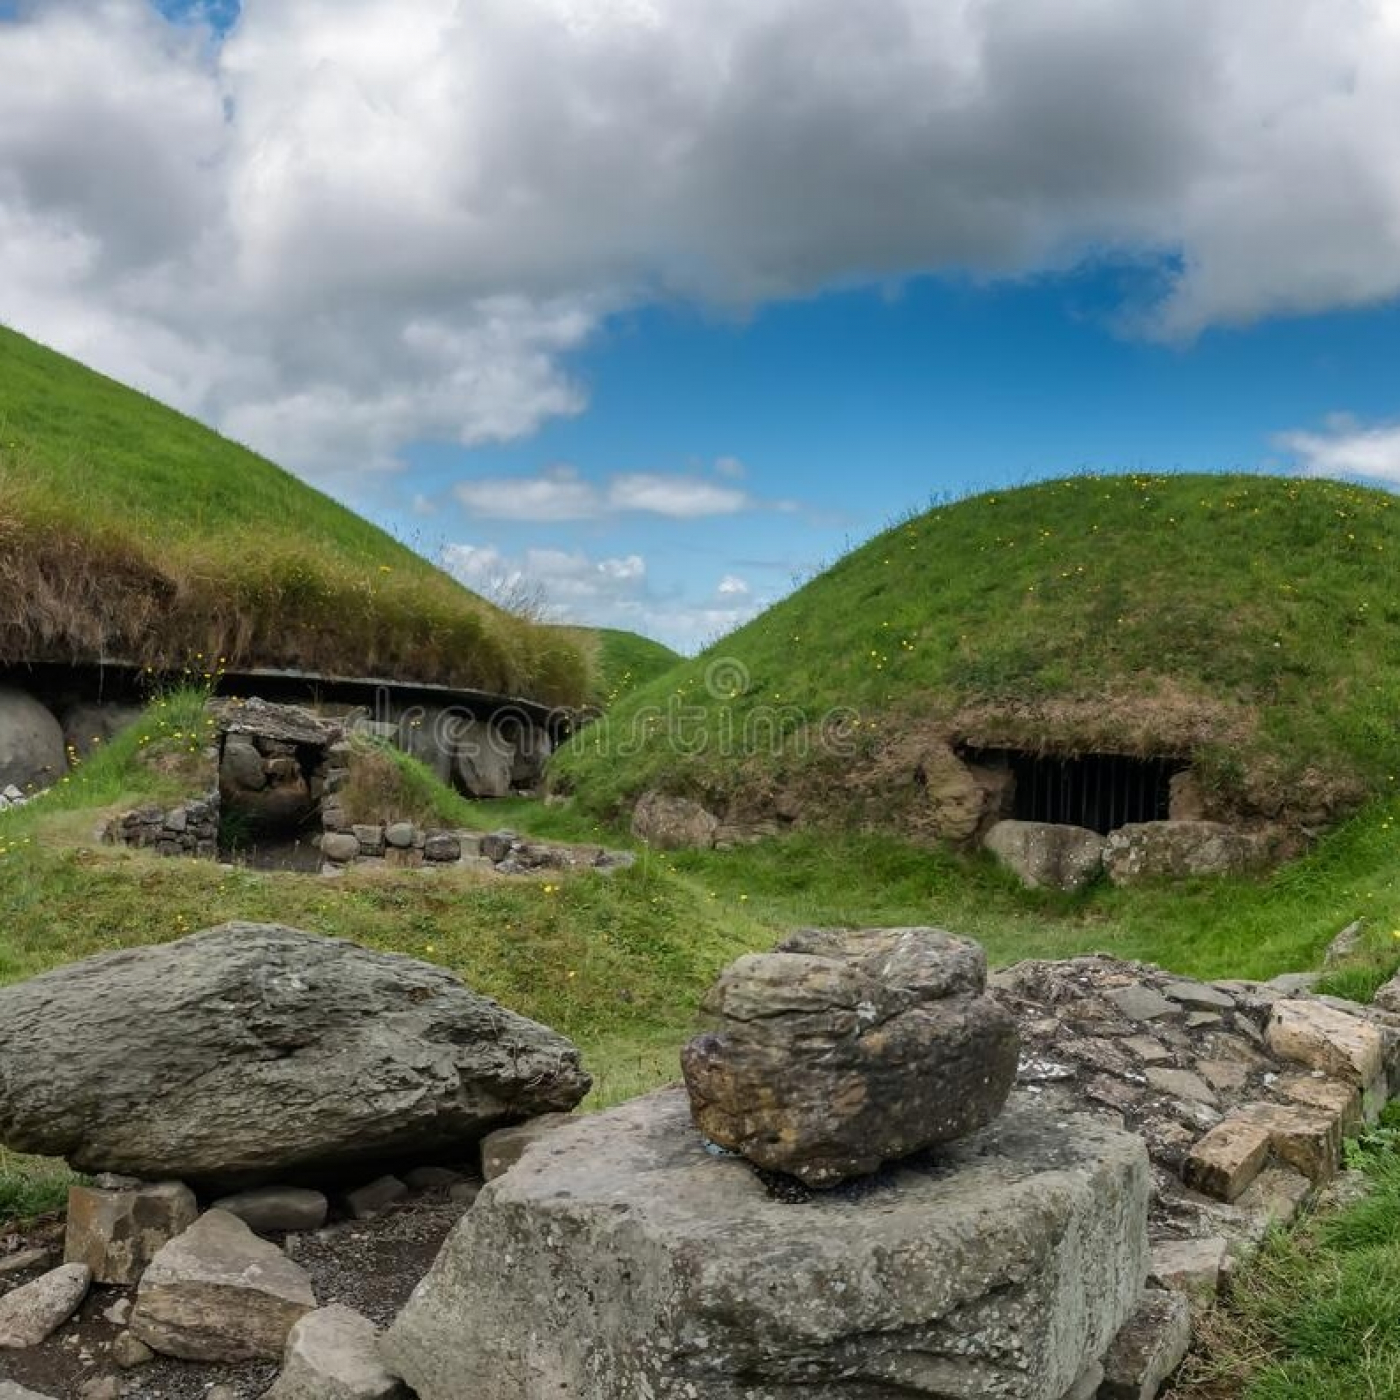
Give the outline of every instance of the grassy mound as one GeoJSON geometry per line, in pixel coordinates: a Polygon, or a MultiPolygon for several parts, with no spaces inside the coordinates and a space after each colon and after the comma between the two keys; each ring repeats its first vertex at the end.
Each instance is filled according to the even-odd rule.
{"type": "Polygon", "coordinates": [[[592,699],[597,691],[581,649],[562,630],[532,625],[495,608],[371,524],[257,455],[164,406],[0,326],[0,660],[121,659],[166,670],[269,666],[450,684],[570,704],[592,699]]]}
{"type": "Polygon", "coordinates": [[[610,707],[627,695],[667,673],[682,661],[681,655],[659,641],[629,631],[608,628],[594,629],[572,628],[581,646],[591,649],[597,681],[595,702],[604,707],[610,707]]]}
{"type": "Polygon", "coordinates": [[[932,510],[888,530],[698,658],[633,693],[559,755],[555,774],[594,812],[613,817],[650,786],[695,795],[722,808],[761,811],[786,792],[834,817],[857,810],[855,795],[870,797],[859,815],[878,819],[917,799],[910,777],[924,740],[1069,754],[1091,752],[1189,757],[1214,796],[1248,814],[1339,812],[1389,788],[1400,769],[1400,514],[1390,493],[1325,481],[1236,476],[1079,477],[975,497],[932,510]]]}

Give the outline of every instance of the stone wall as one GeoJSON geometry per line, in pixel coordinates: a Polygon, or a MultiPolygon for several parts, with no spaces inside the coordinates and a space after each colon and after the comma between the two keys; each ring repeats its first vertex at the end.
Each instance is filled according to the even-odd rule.
{"type": "Polygon", "coordinates": [[[148,806],[128,812],[114,819],[103,834],[106,843],[146,850],[161,856],[181,856],[205,859],[218,859],[220,795],[215,789],[202,798],[192,800],[168,809],[157,806],[148,806]]]}

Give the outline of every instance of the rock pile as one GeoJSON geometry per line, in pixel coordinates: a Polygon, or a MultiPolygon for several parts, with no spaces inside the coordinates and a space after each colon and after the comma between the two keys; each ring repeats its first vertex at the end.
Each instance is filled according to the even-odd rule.
{"type": "Polygon", "coordinates": [[[353,866],[428,869],[460,869],[504,875],[527,875],[543,871],[594,870],[605,872],[630,866],[635,859],[630,852],[611,851],[601,847],[527,841],[509,830],[485,833],[462,829],[446,830],[420,827],[408,821],[350,825],[338,810],[328,807],[322,810],[326,828],[321,841],[324,874],[336,875],[353,866]]]}
{"type": "Polygon", "coordinates": [[[661,1400],[758,1400],[800,1388],[812,1400],[923,1394],[949,1400],[1063,1400],[1097,1393],[1106,1356],[1139,1304],[1147,1271],[1148,1159],[1140,1139],[1092,1118],[1047,1112],[1027,1094],[1005,1106],[1018,1059],[1012,1019],[985,995],[986,959],[977,944],[928,928],[797,934],[772,955],[739,959],[706,1002],[720,1029],[687,1046],[684,1063],[690,1094],[670,1089],[519,1142],[516,1162],[488,1184],[387,1336],[383,1354],[423,1400],[512,1400],[545,1392],[623,1400],[645,1393],[661,1400]],[[490,1261],[513,1261],[503,1276],[490,1261]]]}
{"type": "Polygon", "coordinates": [[[681,1058],[697,1126],[708,1138],[768,1169],[788,1173],[810,1186],[833,1185],[929,1146],[967,1136],[1000,1114],[1016,1074],[1018,1039],[1013,1019],[984,994],[987,968],[984,951],[973,941],[926,929],[877,929],[840,933],[806,932],[792,936],[771,954],[742,957],[724,973],[703,1004],[717,1029],[690,1042],[681,1058]]]}

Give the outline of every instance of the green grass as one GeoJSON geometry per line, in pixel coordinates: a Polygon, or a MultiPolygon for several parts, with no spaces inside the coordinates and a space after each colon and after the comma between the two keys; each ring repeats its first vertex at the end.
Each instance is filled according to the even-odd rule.
{"type": "Polygon", "coordinates": [[[658,641],[635,633],[617,629],[603,628],[587,632],[580,629],[582,637],[593,636],[596,647],[596,664],[599,680],[599,703],[608,708],[627,695],[667,673],[682,661],[680,654],[658,641]]]}
{"type": "Polygon", "coordinates": [[[470,686],[558,703],[580,703],[601,693],[579,645],[561,629],[538,626],[495,608],[381,530],[269,462],[174,411],[0,326],[0,647],[0,659],[122,658],[168,671],[284,666],[470,686]]]}
{"type": "MultiPolygon", "coordinates": [[[[555,779],[597,813],[613,818],[649,786],[742,805],[785,785],[807,786],[811,810],[837,819],[849,803],[850,776],[912,731],[1032,748],[1189,753],[1212,789],[1247,811],[1342,804],[1386,791],[1400,772],[1400,515],[1391,493],[1325,481],[1230,475],[1076,478],[970,498],[906,520],[844,558],[800,590],[704,653],[620,700],[603,725],[582,734],[555,760],[555,779]],[[815,726],[837,709],[845,711],[850,753],[838,759],[823,757],[815,726]]],[[[874,805],[899,800],[892,786],[874,805]]]]}
{"type": "Polygon", "coordinates": [[[1341,1212],[1308,1220],[1296,1231],[1277,1234],[1202,1328],[1209,1343],[1190,1362],[1175,1395],[1180,1400],[1224,1400],[1390,1400],[1400,1393],[1400,1313],[1394,1304],[1400,1295],[1400,1198],[1399,1111],[1392,1106],[1385,1125],[1362,1142],[1352,1161],[1369,1178],[1370,1196],[1341,1212]]]}

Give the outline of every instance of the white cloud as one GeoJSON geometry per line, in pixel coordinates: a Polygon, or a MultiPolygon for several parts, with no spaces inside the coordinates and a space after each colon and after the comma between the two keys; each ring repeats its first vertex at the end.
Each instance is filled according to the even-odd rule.
{"type": "Polygon", "coordinates": [[[405,440],[431,438],[474,444],[517,437],[586,403],[567,361],[611,312],[664,296],[745,304],[933,270],[1016,277],[1102,252],[1180,258],[1159,303],[1136,311],[1139,329],[1172,335],[1269,314],[1359,305],[1400,294],[1400,4],[1395,0],[1039,0],[711,0],[246,0],[238,27],[221,47],[193,26],[166,24],[144,0],[36,0],[0,28],[0,318],[179,404],[329,483],[392,467],[405,440]]]}
{"type": "Polygon", "coordinates": [[[737,575],[727,574],[722,578],[717,587],[717,594],[722,597],[747,597],[751,592],[751,588],[747,581],[737,575]]]}
{"type": "Polygon", "coordinates": [[[1277,435],[1276,442],[1278,447],[1295,457],[1308,475],[1334,477],[1355,477],[1400,484],[1400,424],[1365,426],[1348,417],[1339,416],[1331,420],[1324,432],[1297,430],[1277,435]]]}
{"type": "Polygon", "coordinates": [[[766,508],[789,509],[790,503],[764,503],[741,489],[691,474],[645,473],[618,473],[597,484],[581,477],[574,466],[556,466],[535,477],[476,478],[458,483],[453,492],[467,511],[479,519],[540,522],[580,521],[629,513],[648,514],[677,520],[729,515],[766,508]]]}
{"type": "Polygon", "coordinates": [[[504,605],[527,604],[555,621],[620,628],[659,638],[681,651],[692,652],[753,616],[771,601],[726,595],[718,603],[690,604],[673,592],[658,589],[651,579],[645,558],[639,555],[595,558],[584,552],[549,548],[528,548],[518,554],[507,553],[494,546],[457,543],[442,549],[442,566],[470,588],[504,605]]]}

